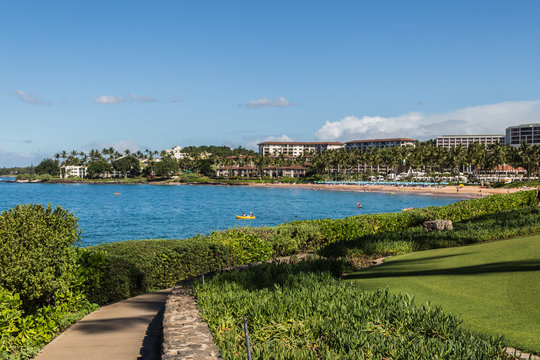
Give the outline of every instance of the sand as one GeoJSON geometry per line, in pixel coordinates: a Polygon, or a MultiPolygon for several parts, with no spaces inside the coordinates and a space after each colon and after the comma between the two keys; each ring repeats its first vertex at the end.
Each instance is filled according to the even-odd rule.
{"type": "Polygon", "coordinates": [[[428,186],[424,187],[379,185],[345,185],[323,184],[299,184],[289,183],[291,184],[279,183],[268,184],[260,183],[250,183],[249,186],[260,187],[287,188],[302,188],[316,190],[343,191],[366,192],[401,193],[412,193],[421,195],[458,196],[466,198],[473,198],[482,197],[495,194],[500,194],[513,193],[518,191],[529,190],[524,188],[515,189],[499,188],[492,188],[477,186],[464,186],[460,187],[454,186],[428,186]]]}

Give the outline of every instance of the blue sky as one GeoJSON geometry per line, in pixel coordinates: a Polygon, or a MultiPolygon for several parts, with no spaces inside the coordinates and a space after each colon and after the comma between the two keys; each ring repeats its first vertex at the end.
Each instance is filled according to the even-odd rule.
{"type": "Polygon", "coordinates": [[[449,133],[503,133],[507,126],[528,122],[540,122],[540,1],[336,1],[229,1],[90,1],[0,1],[0,167],[35,164],[61,150],[86,150],[113,145],[121,149],[162,149],[171,147],[209,144],[253,147],[258,141],[269,139],[315,140],[347,140],[378,137],[404,136],[422,139],[449,133]]]}

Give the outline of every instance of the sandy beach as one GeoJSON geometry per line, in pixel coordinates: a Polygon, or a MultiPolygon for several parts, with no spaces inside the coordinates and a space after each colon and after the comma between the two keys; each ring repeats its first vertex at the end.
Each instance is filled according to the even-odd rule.
{"type": "Polygon", "coordinates": [[[270,184],[254,183],[250,183],[249,186],[260,187],[291,188],[302,188],[316,190],[341,191],[366,192],[403,193],[413,193],[421,195],[454,196],[458,196],[466,198],[473,198],[486,196],[496,194],[500,194],[513,193],[518,191],[529,190],[524,188],[517,189],[497,188],[490,188],[478,186],[464,186],[460,187],[454,186],[426,186],[426,187],[378,185],[351,185],[319,184],[294,184],[276,183],[270,184]]]}

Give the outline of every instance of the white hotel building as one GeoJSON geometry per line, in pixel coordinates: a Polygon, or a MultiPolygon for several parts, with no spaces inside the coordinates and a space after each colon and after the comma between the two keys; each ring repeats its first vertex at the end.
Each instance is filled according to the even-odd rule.
{"type": "Polygon", "coordinates": [[[338,142],[282,142],[266,141],[258,144],[259,148],[259,154],[262,156],[272,155],[276,156],[282,154],[296,157],[303,154],[314,153],[319,153],[328,150],[339,149],[344,147],[344,143],[338,142]]]}
{"type": "Polygon", "coordinates": [[[348,150],[353,150],[357,149],[364,150],[368,148],[374,147],[381,148],[385,148],[397,146],[401,147],[406,146],[414,146],[416,141],[417,140],[406,138],[389,138],[387,139],[380,139],[358,140],[350,141],[345,143],[345,148],[348,150]]]}
{"type": "Polygon", "coordinates": [[[461,145],[464,147],[467,147],[471,144],[476,142],[484,145],[488,145],[496,143],[500,143],[505,144],[505,137],[502,135],[445,135],[436,137],[436,145],[439,147],[452,148],[461,145]]]}
{"type": "Polygon", "coordinates": [[[540,123],[534,123],[532,124],[525,124],[509,127],[506,130],[506,138],[505,136],[506,145],[520,146],[522,142],[533,145],[540,145],[540,123]]]}
{"type": "Polygon", "coordinates": [[[381,139],[359,140],[350,141],[346,143],[338,142],[278,142],[270,141],[258,143],[260,156],[274,155],[276,156],[282,154],[296,157],[303,154],[314,153],[320,153],[327,150],[334,150],[344,148],[348,150],[360,149],[363,150],[371,147],[384,148],[396,146],[413,146],[416,140],[405,138],[392,138],[388,139],[381,139]]]}
{"type": "Polygon", "coordinates": [[[65,179],[69,177],[72,177],[85,178],[87,174],[87,167],[85,166],[79,166],[69,165],[67,166],[62,166],[63,171],[62,172],[62,177],[65,179]]]}

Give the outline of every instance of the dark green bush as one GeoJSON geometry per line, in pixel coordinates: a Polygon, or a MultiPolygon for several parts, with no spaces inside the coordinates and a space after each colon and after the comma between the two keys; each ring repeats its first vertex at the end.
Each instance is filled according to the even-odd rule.
{"type": "Polygon", "coordinates": [[[4,211],[0,216],[0,287],[19,294],[24,304],[30,301],[42,304],[49,303],[55,293],[67,291],[73,279],[76,257],[73,245],[79,240],[79,231],[76,216],[59,207],[53,209],[50,205],[46,208],[39,204],[29,204],[27,205],[18,205],[14,208],[4,211]]]}
{"type": "Polygon", "coordinates": [[[135,240],[101,245],[81,251],[80,258],[80,265],[84,270],[84,288],[88,295],[90,300],[102,304],[159,289],[167,288],[186,278],[225,268],[234,264],[234,251],[230,247],[210,242],[193,239],[189,240],[169,240],[156,239],[152,240],[135,240]]]}
{"type": "Polygon", "coordinates": [[[237,229],[231,229],[224,231],[214,231],[208,236],[195,238],[197,239],[222,245],[227,247],[233,250],[237,257],[238,263],[242,264],[255,262],[270,259],[274,253],[273,249],[270,243],[266,241],[251,231],[244,231],[237,229]]]}

